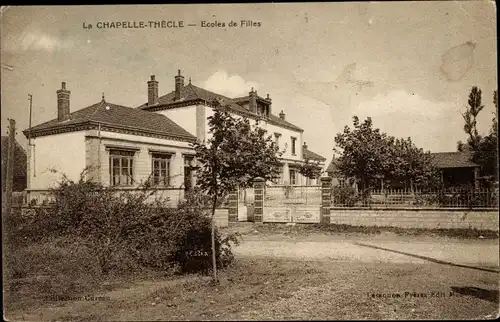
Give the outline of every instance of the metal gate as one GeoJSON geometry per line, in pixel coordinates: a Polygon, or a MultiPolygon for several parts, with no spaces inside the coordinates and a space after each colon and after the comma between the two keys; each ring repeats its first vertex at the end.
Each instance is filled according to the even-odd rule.
{"type": "Polygon", "coordinates": [[[254,191],[253,187],[251,188],[240,188],[238,191],[238,221],[253,221],[254,215],[254,191]]]}
{"type": "Polygon", "coordinates": [[[281,222],[286,223],[290,222],[301,223],[320,223],[321,199],[321,186],[279,186],[265,187],[264,192],[263,217],[263,222],[281,222]]]}

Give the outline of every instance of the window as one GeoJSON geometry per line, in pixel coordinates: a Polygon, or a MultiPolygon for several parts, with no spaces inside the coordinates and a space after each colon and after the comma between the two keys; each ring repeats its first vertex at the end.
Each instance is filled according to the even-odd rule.
{"type": "Polygon", "coordinates": [[[170,162],[171,154],[153,153],[152,156],[152,177],[153,185],[157,185],[170,186],[170,162]]]}
{"type": "Polygon", "coordinates": [[[131,185],[133,182],[133,161],[134,151],[110,150],[109,155],[110,179],[110,185],[114,186],[127,185],[131,185]]]}
{"type": "Polygon", "coordinates": [[[292,185],[296,185],[297,183],[297,171],[295,170],[291,170],[289,171],[290,177],[290,184],[292,185]]]}
{"type": "Polygon", "coordinates": [[[296,155],[296,140],[298,140],[294,137],[291,137],[291,151],[292,155],[296,155]]]}
{"type": "Polygon", "coordinates": [[[274,133],[275,139],[275,144],[279,147],[280,140],[281,134],[279,133],[274,133]]]}
{"type": "Polygon", "coordinates": [[[279,172],[277,176],[273,181],[273,183],[279,185],[283,184],[284,179],[283,176],[284,178],[283,168],[281,168],[280,167],[279,172]]]}
{"type": "Polygon", "coordinates": [[[194,165],[194,157],[190,156],[185,156],[184,159],[184,182],[185,190],[189,190],[192,188],[193,184],[193,172],[195,168],[194,165]]]}

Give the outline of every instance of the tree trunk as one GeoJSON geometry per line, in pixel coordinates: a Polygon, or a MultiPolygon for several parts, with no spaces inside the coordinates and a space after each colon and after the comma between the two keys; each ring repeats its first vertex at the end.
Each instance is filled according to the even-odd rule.
{"type": "Polygon", "coordinates": [[[214,284],[217,283],[217,268],[216,259],[215,238],[215,214],[217,199],[217,194],[214,194],[213,204],[212,209],[212,216],[211,221],[212,219],[211,235],[212,253],[213,273],[213,280],[214,284]]]}

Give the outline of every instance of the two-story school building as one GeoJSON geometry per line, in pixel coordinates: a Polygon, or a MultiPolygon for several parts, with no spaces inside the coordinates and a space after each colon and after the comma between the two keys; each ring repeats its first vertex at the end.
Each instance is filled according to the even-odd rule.
{"type": "Polygon", "coordinates": [[[191,78],[186,86],[180,70],[174,78],[175,86],[174,90],[163,96],[159,96],[159,83],[153,74],[148,82],[148,101],[138,107],[138,109],[158,113],[166,116],[175,122],[202,141],[209,139],[208,118],[214,113],[210,103],[217,100],[227,107],[234,116],[247,118],[255,124],[258,120],[260,127],[266,130],[268,134],[272,135],[280,150],[284,152],[281,159],[283,165],[281,178],[278,183],[297,185],[316,184],[318,179],[309,180],[299,174],[298,169],[306,158],[318,162],[320,167],[324,166],[325,158],[309,150],[303,139],[304,130],[287,120],[283,109],[277,116],[273,112],[272,100],[268,93],[265,98],[260,96],[252,88],[248,96],[231,98],[203,89],[192,84],[191,78]]]}
{"type": "Polygon", "coordinates": [[[28,148],[28,198],[44,192],[55,185],[64,176],[77,181],[85,168],[88,177],[107,186],[113,186],[126,190],[134,190],[143,182],[148,179],[166,196],[174,200],[181,200],[184,190],[196,185],[195,154],[191,144],[197,140],[209,139],[208,118],[213,114],[212,103],[217,98],[236,116],[245,117],[256,122],[271,135],[284,153],[281,159],[283,166],[279,183],[296,185],[317,184],[317,179],[310,180],[298,174],[298,168],[307,158],[318,162],[322,168],[326,159],[308,149],[303,139],[303,130],[287,120],[282,109],[277,117],[272,111],[272,101],[269,96],[262,98],[252,89],[248,96],[232,99],[195,86],[190,82],[184,85],[184,78],[179,71],[174,80],[174,89],[165,95],[159,97],[159,83],[153,75],[147,83],[147,102],[136,108],[128,107],[105,101],[104,94],[101,101],[70,112],[70,91],[64,82],[57,92],[57,118],[22,131],[31,137],[31,144],[28,148]]]}

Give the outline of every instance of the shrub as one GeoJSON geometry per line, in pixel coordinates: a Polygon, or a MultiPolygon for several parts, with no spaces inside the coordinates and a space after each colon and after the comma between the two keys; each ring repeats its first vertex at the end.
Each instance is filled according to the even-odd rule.
{"type": "Polygon", "coordinates": [[[345,185],[341,186],[336,186],[332,187],[332,201],[334,206],[355,207],[358,202],[363,200],[362,196],[357,192],[355,188],[349,185],[345,185]]]}
{"type": "Polygon", "coordinates": [[[20,208],[18,208],[5,216],[3,222],[5,226],[4,230],[6,239],[6,243],[19,246],[28,245],[37,242],[42,242],[54,237],[61,236],[60,224],[52,209],[40,207],[30,209],[30,211],[23,215],[20,208]]]}
{"type": "MultiPolygon", "coordinates": [[[[77,183],[64,178],[57,188],[50,191],[56,202],[49,212],[40,216],[36,215],[26,222],[23,232],[29,239],[37,240],[41,233],[47,236],[72,236],[79,246],[90,249],[96,258],[102,273],[119,270],[137,269],[143,267],[159,269],[167,269],[179,265],[183,272],[206,271],[211,267],[211,220],[206,214],[206,200],[196,192],[188,198],[188,203],[181,203],[177,209],[169,207],[167,200],[157,199],[153,202],[148,202],[148,198],[155,192],[146,183],[138,193],[120,191],[84,180],[83,176],[77,183]],[[198,197],[198,203],[194,202],[198,197]]],[[[223,237],[216,229],[216,257],[219,266],[223,267],[230,264],[232,257],[230,241],[236,241],[234,236],[223,237]]]]}

